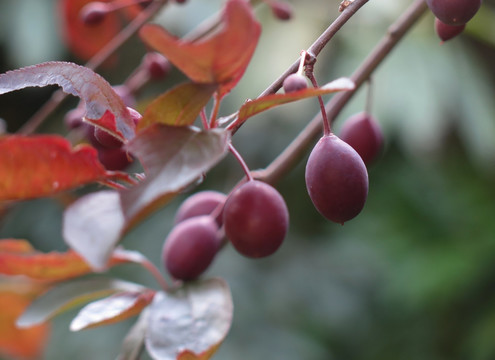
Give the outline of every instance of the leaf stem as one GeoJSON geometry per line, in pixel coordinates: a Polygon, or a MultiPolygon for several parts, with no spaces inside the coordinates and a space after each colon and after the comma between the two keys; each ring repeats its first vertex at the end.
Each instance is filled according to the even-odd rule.
{"type": "Polygon", "coordinates": [[[251,172],[248,167],[244,160],[240,154],[230,142],[229,145],[229,150],[234,156],[237,160],[241,166],[246,176],[247,180],[248,181],[254,180],[252,175],[251,172]]]}
{"type": "MultiPolygon", "coordinates": [[[[379,42],[372,51],[355,71],[351,77],[355,84],[356,88],[352,91],[341,92],[332,98],[326,105],[326,113],[330,121],[332,122],[360,87],[371,75],[412,26],[416,23],[427,10],[427,6],[424,0],[415,0],[405,11],[388,29],[386,34],[379,42]]],[[[252,177],[273,184],[277,182],[286,174],[302,159],[313,142],[320,136],[322,116],[318,114],[312,120],[278,157],[273,160],[265,169],[257,171],[252,177]]],[[[361,0],[355,0],[344,12],[356,5],[361,0]]]]}

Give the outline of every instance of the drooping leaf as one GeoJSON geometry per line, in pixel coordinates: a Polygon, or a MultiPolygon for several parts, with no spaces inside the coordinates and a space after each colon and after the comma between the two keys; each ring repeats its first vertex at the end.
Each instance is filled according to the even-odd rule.
{"type": "Polygon", "coordinates": [[[121,207],[119,193],[111,190],[106,190],[88,194],[82,197],[73,203],[64,211],[63,218],[63,227],[62,232],[65,242],[74,250],[83,257],[88,264],[94,269],[98,270],[102,270],[106,268],[109,260],[122,235],[123,230],[125,226],[125,219],[121,207]]]}
{"type": "Polygon", "coordinates": [[[146,348],[153,359],[160,360],[191,359],[208,359],[218,347],[229,331],[233,313],[233,306],[229,288],[223,280],[217,279],[210,279],[185,285],[181,288],[173,292],[161,292],[156,294],[149,309],[146,342],[146,348]]]}
{"type": "Polygon", "coordinates": [[[220,129],[206,130],[202,131],[192,127],[179,127],[155,124],[141,131],[128,145],[128,149],[139,159],[145,170],[146,179],[136,186],[120,192],[123,211],[127,221],[132,222],[150,212],[157,206],[162,205],[187,186],[196,180],[224,157],[227,151],[231,133],[220,129]]]}
{"type": "Polygon", "coordinates": [[[136,292],[143,291],[144,287],[134,283],[124,281],[105,278],[92,278],[94,279],[76,280],[63,283],[52,288],[34,300],[27,308],[17,320],[17,326],[24,328],[40,324],[61,313],[75,307],[97,298],[104,297],[116,293],[124,291],[136,292]]]}
{"type": "Polygon", "coordinates": [[[139,292],[124,292],[118,293],[106,298],[90,303],[84,307],[72,321],[70,327],[70,331],[77,331],[93,327],[110,324],[124,320],[140,313],[152,301],[155,291],[147,289],[139,292]]]}
{"type": "Polygon", "coordinates": [[[50,326],[44,322],[27,329],[19,329],[16,325],[16,320],[25,310],[32,300],[32,295],[20,292],[8,291],[0,290],[0,358],[4,354],[7,358],[24,359],[39,359],[47,342],[50,332],[50,326]]]}
{"type": "Polygon", "coordinates": [[[288,93],[281,93],[269,95],[253,100],[247,102],[240,107],[238,118],[238,124],[241,124],[250,117],[277,106],[287,103],[306,98],[318,96],[340,91],[344,91],[353,90],[355,87],[354,83],[348,78],[340,78],[318,88],[310,88],[288,93]]]}
{"type": "Polygon", "coordinates": [[[159,26],[151,24],[144,26],[139,33],[144,42],[167,57],[171,62],[189,77],[192,81],[200,83],[220,84],[219,93],[221,97],[232,89],[242,77],[255,50],[262,28],[255,18],[250,4],[243,0],[229,0],[226,4],[223,14],[221,27],[210,36],[195,42],[183,41],[175,37],[159,26]]]}
{"type": "Polygon", "coordinates": [[[53,61],[9,71],[0,75],[0,95],[6,93],[28,87],[42,87],[50,85],[59,85],[67,93],[78,97],[85,102],[86,110],[85,117],[89,119],[96,120],[101,119],[108,110],[115,116],[116,128],[125,139],[133,138],[135,126],[130,114],[122,99],[105,79],[90,69],[73,63],[53,61]]]}
{"type": "Polygon", "coordinates": [[[0,200],[20,200],[52,195],[58,192],[78,187],[85,184],[101,180],[109,176],[106,171],[98,160],[96,150],[90,146],[82,145],[71,149],[71,145],[65,138],[55,135],[46,135],[30,136],[12,135],[0,137],[0,187],[0,200]]]}
{"type": "MultiPolygon", "coordinates": [[[[106,14],[105,18],[99,24],[85,25],[80,19],[80,12],[82,8],[94,0],[59,0],[59,12],[61,20],[61,25],[60,30],[66,43],[74,54],[84,60],[88,60],[92,57],[116,36],[120,30],[121,26],[119,18],[119,14],[114,12],[106,14]]],[[[104,2],[109,2],[112,0],[101,0],[104,2]]]]}
{"type": "MultiPolygon", "coordinates": [[[[0,241],[0,274],[11,276],[15,276],[22,275],[34,280],[39,280],[47,282],[53,282],[65,280],[81,276],[92,272],[93,270],[84,260],[80,255],[73,251],[41,253],[32,248],[26,240],[18,239],[5,239],[0,241]]],[[[118,249],[112,254],[109,262],[109,266],[117,265],[128,262],[141,263],[147,260],[143,255],[137,252],[118,249]]]]}
{"type": "Polygon", "coordinates": [[[206,84],[201,84],[188,82],[177,86],[158,97],[147,107],[141,120],[138,124],[138,131],[154,123],[159,123],[168,125],[179,126],[192,125],[203,107],[207,104],[216,89],[216,85],[206,84]]]}

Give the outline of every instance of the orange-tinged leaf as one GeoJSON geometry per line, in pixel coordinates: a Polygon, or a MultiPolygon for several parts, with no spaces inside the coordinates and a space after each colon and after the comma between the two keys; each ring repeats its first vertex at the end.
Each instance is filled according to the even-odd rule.
{"type": "Polygon", "coordinates": [[[0,239],[0,253],[6,253],[23,254],[32,253],[36,251],[32,246],[27,240],[19,239],[0,239]]]}
{"type": "Polygon", "coordinates": [[[276,106],[302,99],[331,93],[341,91],[353,90],[355,86],[351,80],[347,78],[340,78],[318,88],[308,88],[293,92],[268,95],[254,100],[248,101],[240,108],[237,122],[236,123],[237,125],[241,124],[250,117],[272,108],[276,106]]]}
{"type": "Polygon", "coordinates": [[[190,125],[195,121],[201,110],[206,105],[217,88],[215,85],[207,84],[201,84],[188,82],[177,86],[161,95],[148,105],[144,113],[143,117],[138,124],[138,130],[143,129],[154,123],[161,123],[166,125],[179,126],[190,125]]]}
{"type": "Polygon", "coordinates": [[[262,28],[255,18],[250,4],[243,0],[229,0],[226,4],[223,15],[221,28],[208,37],[195,42],[183,41],[170,34],[158,25],[146,25],[140,30],[140,35],[147,44],[164,55],[193,81],[201,83],[213,83],[220,84],[219,92],[220,98],[230,91],[239,81],[246,69],[256,47],[262,28]]]}
{"type": "Polygon", "coordinates": [[[72,149],[70,144],[64,137],[53,135],[25,136],[13,135],[11,136],[0,137],[0,189],[0,200],[19,200],[47,196],[93,182],[102,180],[108,176],[106,171],[98,160],[96,150],[89,146],[83,145],[72,149]]]}
{"type": "Polygon", "coordinates": [[[49,337],[50,328],[48,324],[44,323],[32,327],[27,329],[20,329],[15,325],[17,319],[24,311],[31,301],[31,297],[25,294],[8,291],[0,291],[0,355],[5,355],[9,357],[27,359],[37,359],[41,354],[49,337]]]}
{"type": "Polygon", "coordinates": [[[219,348],[220,344],[217,344],[209,349],[209,350],[203,352],[199,354],[196,354],[188,350],[186,350],[179,354],[179,355],[176,360],[207,360],[211,358],[219,348]]]}
{"type": "Polygon", "coordinates": [[[73,331],[77,331],[89,328],[111,324],[121,321],[139,314],[152,301],[155,291],[147,289],[140,292],[126,292],[118,293],[106,298],[90,303],[84,307],[72,321],[69,328],[73,331]]]}
{"type": "MultiPolygon", "coordinates": [[[[117,35],[121,28],[121,24],[118,14],[113,12],[106,15],[101,23],[89,26],[84,24],[80,19],[80,10],[87,4],[94,0],[59,0],[59,8],[60,18],[62,19],[61,30],[64,39],[71,50],[75,55],[84,60],[88,60],[104,47],[110,41],[117,35]]],[[[104,2],[109,2],[112,0],[100,0],[104,2]]]]}

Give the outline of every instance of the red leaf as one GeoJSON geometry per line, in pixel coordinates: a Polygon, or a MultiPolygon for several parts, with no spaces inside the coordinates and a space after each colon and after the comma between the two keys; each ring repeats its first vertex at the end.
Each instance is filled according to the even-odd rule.
{"type": "Polygon", "coordinates": [[[139,159],[145,170],[146,178],[136,186],[127,190],[121,191],[121,201],[124,214],[129,226],[138,219],[145,216],[157,207],[162,205],[201,176],[224,157],[227,151],[231,133],[220,129],[207,130],[201,131],[195,128],[184,126],[180,127],[154,124],[139,133],[128,145],[128,150],[139,159]]]}
{"type": "Polygon", "coordinates": [[[138,131],[154,123],[160,123],[168,125],[179,126],[190,125],[195,121],[201,110],[208,102],[216,89],[215,85],[192,83],[181,84],[166,92],[157,98],[149,105],[144,113],[143,117],[138,124],[138,131]]]}
{"type": "Polygon", "coordinates": [[[28,329],[19,329],[16,325],[16,320],[24,311],[30,303],[32,299],[32,294],[28,293],[19,293],[12,291],[5,291],[3,289],[0,293],[0,356],[3,355],[18,359],[38,359],[42,352],[48,339],[50,328],[46,323],[35,326],[28,329]]]}
{"type": "Polygon", "coordinates": [[[272,108],[276,106],[302,99],[331,93],[341,91],[353,90],[355,87],[354,83],[349,78],[340,78],[318,88],[308,88],[293,92],[268,95],[257,99],[248,101],[240,108],[238,118],[236,125],[238,126],[250,117],[272,108]]]}
{"type": "MultiPolygon", "coordinates": [[[[94,0],[59,0],[59,13],[62,20],[61,29],[64,39],[73,53],[77,56],[84,60],[88,60],[104,47],[110,41],[117,35],[121,28],[121,24],[118,14],[113,12],[107,14],[101,23],[89,26],[84,24],[80,19],[80,10],[87,4],[94,0]]],[[[112,0],[100,0],[104,2],[109,2],[112,0]]]]}
{"type": "Polygon", "coordinates": [[[86,108],[85,118],[96,120],[101,119],[108,110],[116,117],[116,128],[127,140],[134,136],[135,125],[129,111],[121,98],[107,81],[91,69],[76,64],[65,62],[47,62],[41,64],[30,66],[0,74],[0,95],[6,93],[28,87],[41,87],[51,85],[60,85],[65,93],[71,94],[80,98],[85,102],[86,108]]]}
{"type": "Polygon", "coordinates": [[[157,25],[146,25],[140,30],[140,35],[147,44],[164,55],[193,81],[201,83],[220,84],[219,95],[221,97],[230,91],[239,81],[248,65],[256,47],[261,31],[261,27],[254,17],[250,4],[243,0],[228,0],[223,13],[223,22],[220,29],[207,38],[194,42],[187,42],[176,38],[157,25]]]}
{"type": "MultiPolygon", "coordinates": [[[[4,275],[13,276],[22,275],[34,280],[39,280],[52,282],[65,280],[77,277],[93,272],[93,270],[81,256],[73,251],[43,253],[33,249],[26,240],[18,239],[2,239],[0,242],[0,274],[4,275]]],[[[119,250],[112,254],[110,265],[115,265],[128,262],[133,262],[138,263],[143,262],[143,258],[140,254],[123,250],[119,250]]]]}
{"type": "Polygon", "coordinates": [[[108,177],[107,172],[99,162],[97,158],[97,153],[94,148],[84,145],[71,149],[69,142],[62,137],[54,135],[24,136],[13,135],[0,138],[0,192],[0,200],[19,200],[47,196],[92,182],[98,181],[108,177]]]}
{"type": "Polygon", "coordinates": [[[152,300],[155,294],[154,290],[147,289],[139,292],[122,292],[100,300],[90,303],[84,307],[72,321],[70,325],[70,330],[76,331],[119,322],[139,314],[152,300]]]}

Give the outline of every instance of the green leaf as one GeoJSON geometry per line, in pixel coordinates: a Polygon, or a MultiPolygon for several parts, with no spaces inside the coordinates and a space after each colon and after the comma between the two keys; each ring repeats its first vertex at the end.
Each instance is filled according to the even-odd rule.
{"type": "Polygon", "coordinates": [[[17,319],[17,326],[22,327],[28,327],[42,323],[59,314],[88,301],[122,291],[141,291],[145,288],[135,283],[105,278],[90,279],[66,282],[52,288],[34,300],[21,316],[17,319]]]}
{"type": "Polygon", "coordinates": [[[120,192],[122,207],[126,220],[131,224],[149,213],[157,207],[162,205],[171,199],[182,190],[200,177],[223,158],[227,152],[231,134],[223,129],[201,130],[191,127],[178,127],[158,124],[154,124],[141,132],[127,145],[130,152],[138,158],[145,169],[146,177],[141,183],[134,187],[120,192]]]}
{"type": "Polygon", "coordinates": [[[138,130],[142,130],[152,124],[157,123],[176,126],[192,125],[195,120],[204,106],[206,105],[217,88],[217,86],[208,84],[201,84],[188,82],[177,86],[156,98],[146,109],[142,118],[138,124],[138,130]]]}
{"type": "Polygon", "coordinates": [[[353,90],[355,87],[354,83],[348,78],[340,78],[318,88],[308,88],[293,92],[268,95],[257,99],[248,101],[240,108],[237,123],[241,124],[250,117],[272,108],[276,106],[302,99],[312,97],[323,95],[335,92],[353,90]]]}
{"type": "Polygon", "coordinates": [[[231,325],[233,313],[233,306],[230,291],[227,284],[222,279],[210,279],[187,284],[173,292],[163,292],[157,293],[149,309],[146,342],[146,348],[153,359],[160,360],[174,360],[183,356],[190,359],[198,358],[203,359],[209,358],[218,347],[228,333],[231,325]]]}

